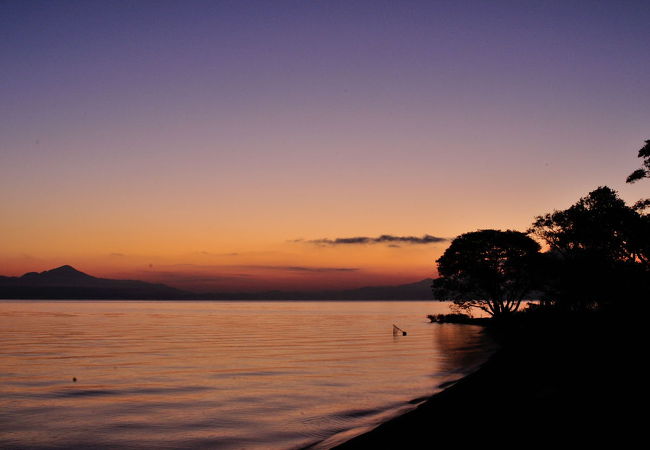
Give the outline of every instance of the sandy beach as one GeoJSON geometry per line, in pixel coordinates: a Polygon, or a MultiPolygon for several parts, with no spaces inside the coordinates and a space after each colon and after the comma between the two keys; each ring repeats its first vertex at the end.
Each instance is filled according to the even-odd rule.
{"type": "Polygon", "coordinates": [[[415,409],[337,447],[341,449],[386,448],[429,448],[457,446],[461,448],[491,445],[510,448],[537,448],[549,446],[568,445],[584,448],[588,445],[608,444],[616,448],[629,448],[638,430],[632,410],[638,392],[629,376],[630,361],[622,350],[634,346],[633,327],[617,326],[599,315],[579,322],[555,323],[551,326],[538,323],[521,325],[503,334],[503,347],[476,371],[435,395],[415,409]]]}

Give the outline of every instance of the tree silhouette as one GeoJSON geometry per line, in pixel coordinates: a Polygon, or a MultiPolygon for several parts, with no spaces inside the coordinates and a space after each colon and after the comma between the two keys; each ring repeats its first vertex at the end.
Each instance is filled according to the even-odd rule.
{"type": "Polygon", "coordinates": [[[511,314],[519,308],[522,300],[533,286],[534,272],[539,256],[540,245],[524,233],[509,230],[505,231],[488,229],[463,234],[454,239],[449,247],[440,258],[436,261],[440,277],[434,281],[432,286],[434,297],[440,300],[452,300],[461,309],[478,308],[496,318],[511,314]]]}
{"type": "Polygon", "coordinates": [[[650,178],[650,140],[645,140],[645,145],[639,150],[638,157],[643,159],[642,168],[636,170],[629,175],[626,180],[627,183],[633,183],[641,179],[646,178],[650,178]]]}
{"type": "Polygon", "coordinates": [[[593,256],[604,257],[612,261],[637,262],[648,264],[650,257],[648,250],[648,224],[645,216],[626,204],[610,187],[602,186],[591,192],[566,210],[556,211],[537,217],[529,231],[537,236],[549,245],[550,249],[564,256],[568,256],[580,252],[588,252],[593,256]]]}
{"type": "Polygon", "coordinates": [[[623,302],[645,293],[650,267],[650,217],[629,206],[610,187],[599,187],[567,209],[538,216],[529,230],[549,246],[549,251],[545,254],[546,266],[544,290],[547,296],[546,300],[569,309],[583,309],[615,302],[623,302]]]}

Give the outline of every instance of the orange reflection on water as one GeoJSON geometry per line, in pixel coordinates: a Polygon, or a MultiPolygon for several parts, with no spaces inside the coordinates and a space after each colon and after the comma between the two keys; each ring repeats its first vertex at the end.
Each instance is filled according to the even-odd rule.
{"type": "Polygon", "coordinates": [[[0,301],[0,333],[3,367],[0,377],[0,397],[4,405],[0,442],[4,446],[104,446],[257,448],[301,446],[316,442],[325,447],[411,406],[407,401],[431,394],[443,382],[455,377],[484,358],[485,342],[478,327],[429,324],[425,314],[447,311],[444,304],[423,302],[77,302],[0,301]],[[408,336],[392,336],[393,322],[408,331],[408,336]]]}

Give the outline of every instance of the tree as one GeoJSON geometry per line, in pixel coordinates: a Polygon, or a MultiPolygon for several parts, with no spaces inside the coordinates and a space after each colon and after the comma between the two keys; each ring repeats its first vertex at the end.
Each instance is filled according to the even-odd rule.
{"type": "Polygon", "coordinates": [[[643,178],[650,178],[650,140],[645,140],[645,145],[639,150],[638,155],[639,158],[643,158],[642,168],[636,170],[630,174],[627,178],[626,183],[633,183],[643,178]]]}
{"type": "MultiPolygon", "coordinates": [[[[638,155],[639,158],[644,158],[642,165],[642,168],[636,170],[629,175],[626,180],[627,183],[633,183],[643,178],[650,178],[650,140],[646,140],[644,146],[639,150],[638,155]]],[[[632,207],[637,211],[643,211],[648,208],[650,208],[650,198],[638,200],[632,207]]]]}
{"type": "Polygon", "coordinates": [[[632,207],[626,205],[610,187],[602,186],[591,192],[566,210],[556,211],[537,217],[528,232],[534,234],[549,245],[550,249],[565,256],[574,255],[580,252],[588,252],[594,257],[601,256],[613,261],[641,261],[647,264],[649,256],[643,242],[643,224],[642,215],[632,207]]]}
{"type": "Polygon", "coordinates": [[[535,267],[538,261],[540,245],[524,233],[510,230],[505,231],[488,229],[463,234],[454,239],[442,256],[436,261],[440,277],[434,280],[432,287],[435,298],[442,300],[452,300],[461,309],[479,308],[496,318],[506,316],[516,311],[524,298],[533,286],[535,267]]]}
{"type": "Polygon", "coordinates": [[[546,264],[544,291],[549,302],[570,309],[586,309],[616,302],[620,303],[645,295],[650,261],[650,218],[634,207],[628,207],[612,188],[604,186],[596,189],[565,210],[556,211],[537,217],[529,231],[548,245],[549,251],[545,254],[546,264]]]}

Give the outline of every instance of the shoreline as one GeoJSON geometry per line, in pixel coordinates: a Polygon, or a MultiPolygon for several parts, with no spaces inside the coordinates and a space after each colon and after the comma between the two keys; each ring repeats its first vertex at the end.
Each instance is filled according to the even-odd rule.
{"type": "MultiPolygon", "coordinates": [[[[410,400],[404,403],[401,406],[381,411],[385,419],[376,423],[344,430],[337,433],[322,440],[315,441],[299,448],[303,450],[314,449],[329,449],[344,448],[349,443],[368,434],[374,433],[376,429],[388,423],[415,412],[416,410],[447,390],[469,377],[481,369],[500,349],[497,344],[491,343],[490,345],[486,345],[483,359],[458,370],[453,372],[453,376],[437,385],[433,393],[424,395],[410,400]],[[330,445],[327,443],[333,441],[330,445]]],[[[477,326],[477,323],[471,323],[466,325],[477,326]]],[[[365,448],[362,445],[358,448],[365,448]]]]}
{"type": "Polygon", "coordinates": [[[542,323],[523,323],[513,329],[497,330],[503,345],[477,369],[432,396],[415,408],[332,448],[344,450],[394,447],[411,449],[430,448],[440,445],[497,445],[509,448],[526,448],[564,444],[573,444],[580,447],[590,444],[602,446],[605,441],[619,447],[631,441],[638,432],[630,404],[641,389],[630,381],[626,370],[630,363],[620,349],[640,341],[631,341],[629,330],[623,325],[613,325],[602,316],[592,321],[554,323],[552,327],[542,323]]]}

